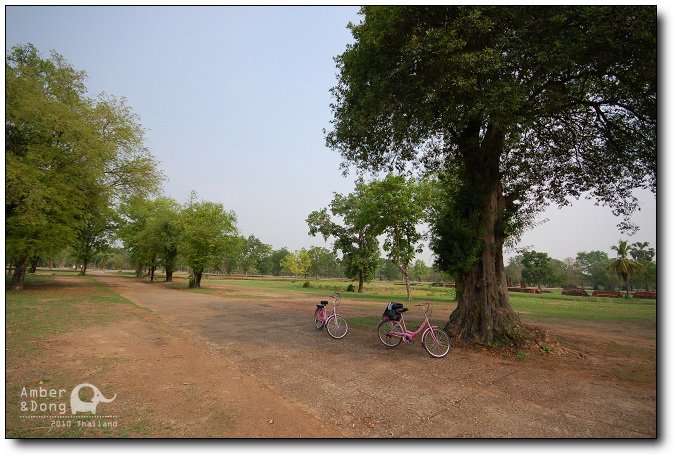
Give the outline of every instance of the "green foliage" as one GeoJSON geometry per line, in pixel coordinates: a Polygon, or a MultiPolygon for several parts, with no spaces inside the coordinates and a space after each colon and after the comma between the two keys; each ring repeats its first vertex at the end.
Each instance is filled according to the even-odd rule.
{"type": "Polygon", "coordinates": [[[285,247],[280,248],[280,249],[273,251],[269,259],[270,263],[271,273],[275,276],[280,276],[282,269],[282,262],[284,257],[292,253],[285,247]]]}
{"type": "Polygon", "coordinates": [[[576,257],[576,261],[586,279],[595,290],[601,288],[610,289],[614,288],[616,281],[608,274],[609,258],[606,252],[596,250],[589,252],[579,252],[576,257]]]}
{"type": "Polygon", "coordinates": [[[608,270],[622,279],[627,298],[629,295],[629,290],[628,286],[629,280],[629,276],[634,276],[635,274],[644,271],[641,263],[628,257],[632,247],[627,241],[620,240],[618,245],[610,247],[617,252],[617,257],[609,262],[608,270]]]}
{"type": "Polygon", "coordinates": [[[470,191],[466,182],[457,172],[453,174],[440,174],[435,184],[431,212],[431,226],[432,236],[429,245],[436,255],[436,264],[440,270],[445,270],[456,277],[468,273],[479,259],[483,246],[480,240],[480,234],[483,230],[480,214],[475,208],[481,205],[477,192],[470,191]]]}
{"type": "MultiPolygon", "coordinates": [[[[246,240],[240,257],[239,268],[245,274],[260,271],[265,266],[265,262],[270,256],[273,250],[271,246],[263,243],[253,235],[250,235],[246,240]]],[[[270,268],[270,264],[265,267],[270,268]]]]}
{"type": "Polygon", "coordinates": [[[167,281],[171,281],[171,273],[175,270],[178,252],[178,244],[181,233],[180,214],[181,208],[177,202],[169,198],[159,198],[151,200],[140,197],[127,199],[120,207],[123,220],[120,224],[119,234],[140,276],[145,268],[149,268],[151,274],[157,267],[165,267],[167,281]]]}
{"type": "Polygon", "coordinates": [[[101,141],[87,117],[91,109],[89,102],[85,97],[84,74],[75,70],[58,54],[53,53],[49,59],[43,59],[32,45],[13,48],[6,58],[5,160],[6,166],[5,196],[6,200],[6,240],[8,257],[16,263],[23,263],[35,256],[54,254],[73,241],[87,207],[87,195],[95,190],[97,181],[102,175],[104,158],[101,141]]]}
{"type": "Polygon", "coordinates": [[[106,155],[102,185],[109,190],[117,201],[140,197],[146,198],[157,193],[164,176],[157,169],[158,163],[144,143],[144,132],[139,118],[126,103],[125,98],[118,98],[105,94],[101,94],[96,101],[92,114],[93,120],[106,148],[106,155]]]}
{"type": "Polygon", "coordinates": [[[521,255],[521,264],[523,265],[522,278],[529,283],[539,285],[546,284],[552,276],[552,270],[550,266],[551,259],[546,253],[538,252],[534,251],[524,251],[521,255]]]}
{"type": "MultiPolygon", "coordinates": [[[[409,161],[434,169],[444,168],[450,158],[457,158],[466,165],[469,160],[487,158],[464,153],[474,147],[490,148],[489,156],[500,155],[499,172],[505,191],[519,201],[519,210],[549,201],[566,206],[568,196],[577,197],[586,191],[614,207],[618,214],[628,214],[634,209],[631,189],[646,186],[656,188],[656,7],[498,6],[391,7],[369,6],[362,9],[363,22],[351,26],[355,42],[336,58],[339,71],[339,84],[333,88],[333,130],[327,134],[327,144],[340,152],[346,161],[370,170],[404,169],[409,161]]],[[[486,180],[493,178],[481,163],[486,180]]]]}
{"type": "Polygon", "coordinates": [[[311,259],[311,265],[308,272],[311,276],[334,277],[339,276],[340,268],[336,255],[331,251],[322,247],[312,247],[307,251],[311,259]]]}
{"type": "Polygon", "coordinates": [[[356,188],[354,192],[345,196],[336,193],[329,207],[333,216],[342,218],[344,224],[338,224],[333,221],[326,208],[310,213],[306,220],[309,228],[309,235],[315,236],[320,233],[326,241],[329,238],[334,238],[334,252],[341,251],[343,256],[342,261],[343,271],[346,277],[359,280],[359,291],[362,292],[363,283],[370,281],[374,276],[379,255],[379,244],[377,238],[377,229],[371,224],[370,209],[363,196],[364,182],[360,179],[356,184],[356,188]]]}
{"type": "Polygon", "coordinates": [[[98,254],[102,254],[110,248],[114,239],[115,222],[117,218],[117,214],[105,203],[101,203],[90,206],[88,212],[81,214],[81,222],[76,231],[76,236],[72,245],[72,252],[78,263],[82,266],[81,271],[82,276],[86,273],[87,266],[98,254]]]}
{"type": "Polygon", "coordinates": [[[656,285],[656,262],[653,260],[656,254],[654,248],[649,247],[649,242],[635,242],[632,246],[630,253],[631,257],[640,264],[640,270],[637,270],[632,282],[637,283],[637,287],[649,290],[650,285],[656,285]]]}
{"type": "Polygon", "coordinates": [[[413,280],[420,281],[428,281],[431,276],[433,271],[431,267],[427,266],[423,260],[418,259],[414,263],[411,269],[410,275],[413,280]]]}
{"type": "Polygon", "coordinates": [[[546,342],[544,342],[540,344],[539,347],[542,353],[546,355],[552,353],[554,350],[554,346],[546,342]]]}
{"type": "Polygon", "coordinates": [[[15,287],[20,288],[27,261],[38,256],[49,257],[71,245],[82,263],[86,263],[109,245],[115,217],[113,211],[116,203],[128,195],[155,192],[162,178],[156,169],[156,163],[143,143],[143,134],[137,118],[123,100],[101,95],[96,101],[86,97],[85,73],[74,69],[60,54],[52,52],[49,58],[42,58],[36,48],[29,44],[15,47],[6,56],[6,112],[5,116],[6,176],[6,235],[8,256],[16,264],[15,287]]]}
{"type": "Polygon", "coordinates": [[[284,256],[281,262],[281,268],[293,275],[300,276],[305,276],[307,273],[311,265],[311,258],[309,254],[305,249],[300,249],[302,250],[284,256]]]}
{"type": "Polygon", "coordinates": [[[390,259],[384,258],[379,258],[377,269],[377,275],[380,280],[394,281],[402,279],[402,275],[399,269],[390,259]]]}
{"type": "Polygon", "coordinates": [[[196,194],[192,192],[190,199],[183,208],[180,217],[180,228],[181,234],[178,246],[179,253],[187,265],[191,268],[193,275],[193,281],[190,281],[190,287],[200,287],[200,280],[204,270],[218,266],[229,244],[228,239],[237,234],[236,221],[236,216],[234,212],[225,210],[221,204],[217,203],[196,200],[196,194]]]}
{"type": "Polygon", "coordinates": [[[437,265],[454,275],[458,281],[472,283],[459,294],[475,296],[456,315],[462,327],[480,327],[484,334],[465,334],[466,338],[490,340],[499,321],[489,320],[471,324],[482,317],[498,318],[510,314],[503,286],[502,246],[532,224],[534,215],[551,203],[563,206],[582,195],[591,196],[625,218],[620,228],[632,228],[628,217],[638,206],[632,191],[640,187],[656,191],[656,159],[657,27],[655,6],[452,6],[368,6],[361,8],[362,23],[350,26],[355,40],[336,60],[340,78],[333,89],[332,128],[326,135],[327,145],[341,153],[344,169],[353,164],[360,171],[408,171],[418,168],[441,175],[443,187],[433,214],[431,246],[437,257],[437,265]],[[486,312],[485,305],[502,305],[502,312],[486,312]]]}
{"type": "Polygon", "coordinates": [[[407,298],[411,300],[411,291],[409,285],[409,267],[416,254],[421,252],[422,248],[419,244],[423,237],[422,233],[418,229],[418,225],[426,220],[431,194],[429,183],[422,181],[417,181],[413,178],[406,179],[405,177],[388,174],[384,179],[371,181],[369,184],[359,183],[358,191],[364,207],[364,216],[366,220],[373,228],[376,234],[384,237],[383,248],[391,262],[397,266],[401,273],[407,289],[407,298]]]}
{"type": "Polygon", "coordinates": [[[246,238],[242,236],[231,236],[226,239],[227,246],[219,264],[219,269],[226,273],[230,274],[235,271],[239,271],[241,268],[241,263],[246,245],[246,238]]]}
{"type": "Polygon", "coordinates": [[[521,254],[510,258],[508,264],[505,268],[506,277],[507,276],[513,284],[519,284],[522,280],[522,276],[523,266],[521,263],[521,254]]]}

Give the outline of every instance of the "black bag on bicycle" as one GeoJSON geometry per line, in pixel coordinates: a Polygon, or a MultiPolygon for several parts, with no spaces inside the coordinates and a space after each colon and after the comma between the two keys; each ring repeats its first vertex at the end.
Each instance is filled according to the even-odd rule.
{"type": "Polygon", "coordinates": [[[383,319],[387,319],[395,321],[399,321],[401,318],[401,313],[403,309],[403,304],[394,302],[389,303],[386,308],[386,309],[383,313],[383,319]]]}

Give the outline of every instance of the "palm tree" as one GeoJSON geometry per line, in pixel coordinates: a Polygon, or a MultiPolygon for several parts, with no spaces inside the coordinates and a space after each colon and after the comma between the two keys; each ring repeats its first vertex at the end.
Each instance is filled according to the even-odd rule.
{"type": "Polygon", "coordinates": [[[649,292],[648,277],[652,272],[653,264],[653,259],[656,254],[654,248],[649,247],[649,242],[635,242],[632,246],[630,253],[632,259],[637,261],[640,264],[642,269],[638,275],[641,279],[640,284],[644,284],[645,290],[649,292]]]}
{"type": "Polygon", "coordinates": [[[608,267],[609,271],[617,275],[623,282],[626,293],[626,297],[629,297],[628,280],[629,275],[633,276],[636,273],[642,270],[642,266],[638,261],[630,259],[628,256],[632,246],[626,241],[620,239],[619,245],[610,247],[617,252],[617,258],[612,259],[608,267]]]}

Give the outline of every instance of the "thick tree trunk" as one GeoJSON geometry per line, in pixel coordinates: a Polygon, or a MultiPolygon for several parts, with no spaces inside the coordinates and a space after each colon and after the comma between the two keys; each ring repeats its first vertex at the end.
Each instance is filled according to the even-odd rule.
{"type": "Polygon", "coordinates": [[[12,289],[17,290],[22,290],[24,286],[24,282],[28,264],[28,260],[26,257],[22,257],[17,259],[14,265],[14,271],[11,284],[12,289]]]}
{"type": "Polygon", "coordinates": [[[79,275],[86,275],[86,273],[88,266],[88,261],[89,260],[85,259],[82,264],[79,275]]]}
{"type": "Polygon", "coordinates": [[[203,272],[201,271],[192,271],[192,272],[189,279],[189,288],[200,288],[200,285],[202,277],[203,272]]]}
{"type": "Polygon", "coordinates": [[[473,206],[467,208],[469,212],[478,211],[478,229],[475,234],[480,246],[480,255],[467,271],[456,277],[457,307],[451,315],[447,325],[452,333],[457,333],[461,340],[472,343],[487,344],[518,339],[516,330],[519,324],[519,318],[513,310],[509,301],[502,249],[505,239],[505,219],[506,203],[501,182],[500,167],[500,157],[504,148],[504,132],[495,124],[489,124],[485,134],[481,137],[481,119],[477,118],[467,126],[462,136],[461,151],[464,161],[465,191],[470,192],[473,206]]]}
{"type": "Polygon", "coordinates": [[[177,253],[177,249],[169,249],[166,251],[165,262],[166,282],[173,282],[173,275],[177,253]]]}
{"type": "Polygon", "coordinates": [[[458,301],[457,307],[451,315],[449,322],[453,332],[458,332],[458,336],[464,341],[488,344],[507,338],[513,338],[512,330],[518,322],[518,316],[514,312],[509,301],[502,249],[504,238],[499,228],[504,211],[505,204],[500,185],[497,185],[481,209],[483,233],[480,239],[483,244],[481,255],[469,271],[456,279],[456,289],[458,301]]]}

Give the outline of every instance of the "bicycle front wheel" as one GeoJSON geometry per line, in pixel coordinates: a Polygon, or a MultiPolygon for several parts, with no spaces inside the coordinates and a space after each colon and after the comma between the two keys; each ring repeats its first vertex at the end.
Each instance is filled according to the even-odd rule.
{"type": "Polygon", "coordinates": [[[445,356],[448,354],[450,347],[450,339],[448,334],[444,330],[438,329],[427,328],[422,335],[422,344],[426,351],[432,356],[436,358],[440,358],[445,356]]]}
{"type": "Polygon", "coordinates": [[[318,309],[316,309],[314,315],[314,321],[316,328],[317,329],[321,329],[323,326],[324,325],[322,320],[320,316],[320,310],[318,309]]]}
{"type": "Polygon", "coordinates": [[[395,347],[400,344],[402,340],[401,337],[393,335],[389,335],[389,332],[394,331],[401,332],[402,330],[400,324],[396,322],[388,320],[382,320],[378,325],[378,335],[380,340],[385,346],[390,347],[395,347]]]}
{"type": "Polygon", "coordinates": [[[327,321],[326,325],[328,333],[332,338],[338,339],[343,338],[347,334],[348,330],[348,325],[345,319],[339,316],[331,316],[327,321]]]}

